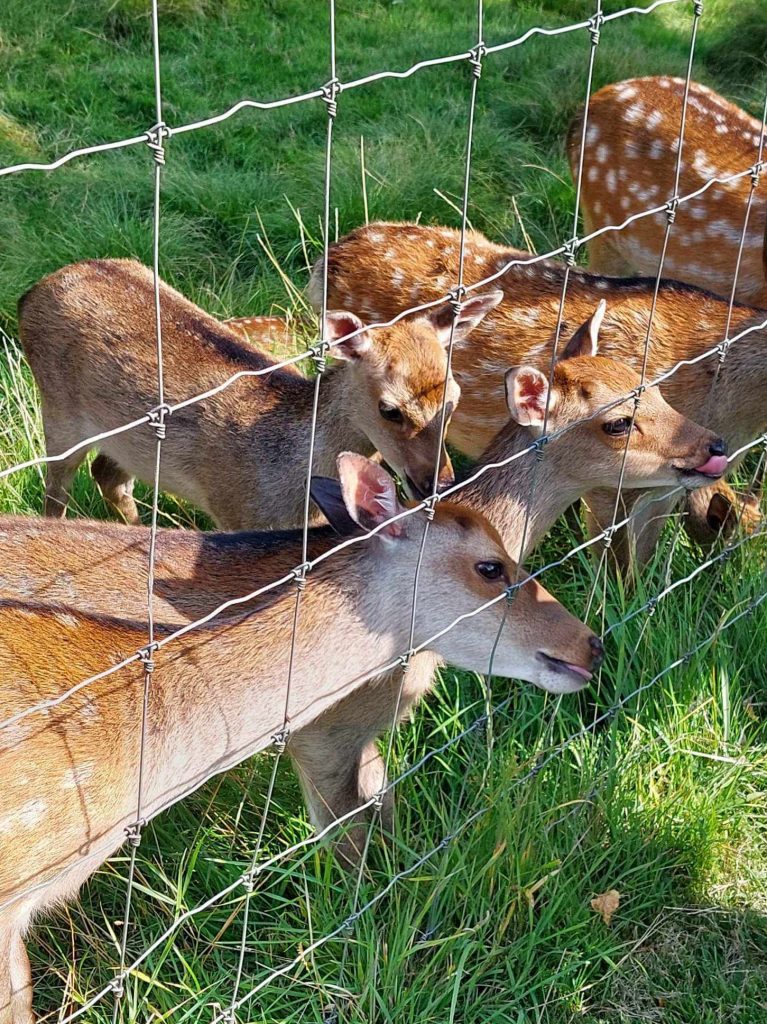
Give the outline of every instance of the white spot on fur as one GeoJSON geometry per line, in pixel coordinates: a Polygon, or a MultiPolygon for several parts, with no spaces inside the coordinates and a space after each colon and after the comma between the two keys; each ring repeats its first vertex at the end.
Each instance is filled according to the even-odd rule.
{"type": "Polygon", "coordinates": [[[595,164],[591,164],[588,169],[587,174],[587,180],[593,183],[598,179],[599,174],[599,170],[595,164]]]}
{"type": "Polygon", "coordinates": [[[630,200],[628,196],[625,195],[620,198],[620,208],[627,212],[631,204],[630,200]]]}
{"type": "Polygon", "coordinates": [[[392,260],[395,258],[396,254],[394,249],[388,248],[384,254],[384,258],[388,260],[392,260]]]}
{"type": "Polygon", "coordinates": [[[369,235],[370,240],[374,243],[379,244],[383,242],[385,238],[385,236],[382,232],[378,231],[372,231],[369,235]]]}
{"type": "Polygon", "coordinates": [[[586,135],[586,141],[588,145],[594,145],[599,139],[601,134],[598,126],[593,124],[588,127],[586,135]]]}
{"type": "Polygon", "coordinates": [[[94,773],[95,769],[95,764],[91,762],[80,765],[75,767],[65,774],[62,784],[63,790],[70,790],[77,789],[90,779],[94,773]]]}
{"type": "Polygon", "coordinates": [[[435,244],[434,240],[430,238],[426,240],[426,246],[430,248],[434,248],[435,244]]]}
{"type": "Polygon", "coordinates": [[[697,150],[693,160],[693,168],[700,174],[702,178],[708,179],[717,176],[718,170],[710,161],[705,151],[701,150],[697,150]]]}
{"type": "Polygon", "coordinates": [[[615,192],[617,185],[617,175],[614,168],[610,168],[605,175],[605,185],[608,191],[615,192]]]}
{"type": "Polygon", "coordinates": [[[655,110],[647,117],[646,122],[647,128],[652,129],[656,128],[661,122],[663,118],[662,112],[655,110]]]}
{"type": "Polygon", "coordinates": [[[651,159],[658,160],[662,158],[665,152],[665,145],[663,141],[659,140],[655,140],[650,144],[649,155],[651,159]]]}
{"type": "Polygon", "coordinates": [[[626,120],[635,124],[641,123],[645,116],[645,108],[643,104],[637,103],[629,107],[625,115],[626,120]]]}
{"type": "Polygon", "coordinates": [[[404,272],[400,269],[396,269],[392,275],[391,279],[391,283],[393,287],[399,287],[404,280],[405,276],[404,272]]]}
{"type": "Polygon", "coordinates": [[[608,158],[608,147],[603,143],[597,147],[596,154],[596,160],[600,163],[605,163],[608,158]]]}
{"type": "Polygon", "coordinates": [[[48,808],[47,804],[41,799],[33,799],[0,820],[0,833],[12,834],[21,829],[27,829],[32,828],[42,820],[48,808]]]}

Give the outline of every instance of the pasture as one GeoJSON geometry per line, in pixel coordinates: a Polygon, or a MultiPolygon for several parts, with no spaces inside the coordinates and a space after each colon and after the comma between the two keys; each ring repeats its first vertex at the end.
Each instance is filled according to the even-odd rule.
{"type": "MultiPolygon", "coordinates": [[[[765,540],[754,537],[663,598],[648,615],[647,599],[695,570],[704,556],[671,528],[634,592],[600,575],[585,551],[544,572],[543,582],[572,612],[608,634],[602,678],[581,697],[555,698],[526,685],[443,670],[440,685],[396,736],[392,775],[400,775],[429,752],[450,744],[396,787],[396,831],[389,844],[374,840],[358,899],[362,906],[403,875],[364,915],[263,990],[240,1012],[241,1021],[276,1022],[598,1024],[756,1024],[767,1021],[767,601],[738,619],[765,589],[765,540]],[[608,924],[590,903],[613,888],[621,902],[608,924]],[[489,727],[468,728],[488,704],[502,704],[489,727]],[[610,707],[604,726],[571,738],[610,707]],[[617,708],[621,697],[652,681],[641,694],[617,708]]],[[[170,139],[162,189],[160,265],[163,278],[219,318],[302,311],[309,268],[321,251],[326,108],[318,101],[274,111],[244,110],[223,124],[170,139]]],[[[138,134],[154,122],[150,22],[144,0],[28,2],[0,7],[0,165],[53,158],[79,146],[138,134]]],[[[74,161],[53,173],[28,172],[0,179],[0,324],[4,333],[0,377],[0,468],[44,452],[35,388],[16,343],[16,300],[43,274],[83,257],[132,256],[151,263],[153,166],[144,146],[74,161]]],[[[544,253],[569,236],[575,194],[563,148],[567,126],[584,99],[589,33],[537,38],[486,59],[478,91],[469,220],[494,240],[544,253]]],[[[459,225],[469,87],[468,69],[460,62],[341,94],[332,156],[332,233],[341,235],[369,218],[459,225]]],[[[159,5],[165,119],[173,126],[217,113],[245,96],[266,101],[314,88],[328,79],[327,9],[323,0],[170,0],[159,5]]],[[[210,783],[151,823],[139,852],[128,949],[136,956],[181,914],[230,884],[247,869],[258,835],[272,761],[262,755],[210,783]]],[[[126,982],[125,1021],[205,1021],[229,1002],[239,948],[242,889],[184,923],[126,982]]],[[[242,989],[251,988],[343,923],[355,905],[354,884],[323,847],[307,846],[258,877],[251,907],[242,989]]],[[[125,850],[98,872],[77,901],[43,922],[30,944],[41,1020],[74,1011],[113,976],[119,953],[128,854],[125,850]]],[[[467,49],[475,42],[474,3],[452,0],[337,3],[338,75],[343,80],[467,49]]],[[[764,100],[767,26],[760,0],[706,0],[692,74],[759,117],[764,100]]],[[[692,5],[681,3],[603,26],[593,88],[633,75],[685,74],[692,5]]],[[[586,0],[488,1],[484,23],[488,44],[514,38],[533,25],[560,26],[594,12],[586,0]]],[[[283,762],[265,828],[263,853],[275,856],[310,834],[296,779],[283,762]]],[[[32,468],[0,480],[0,511],[36,515],[42,510],[42,476],[32,468]]],[[[563,519],[534,554],[532,567],[558,560],[583,538],[563,519]]],[[[78,474],[71,515],[109,516],[85,469],[78,474]]],[[[205,526],[204,516],[164,494],[161,525],[205,526]]],[[[84,1015],[99,1024],[112,1018],[109,998],[84,1015]]],[[[149,510],[150,491],[137,489],[143,510],[149,510]]]]}

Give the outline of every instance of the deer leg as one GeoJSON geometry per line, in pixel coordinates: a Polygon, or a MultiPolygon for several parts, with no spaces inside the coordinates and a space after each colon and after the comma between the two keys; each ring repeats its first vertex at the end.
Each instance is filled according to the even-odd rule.
{"type": "Polygon", "coordinates": [[[130,525],[141,525],[141,520],[133,495],[134,480],[130,475],[120,468],[118,464],[105,454],[99,453],[94,460],[91,466],[91,474],[108,504],[130,525]]]}
{"type": "Polygon", "coordinates": [[[32,1001],[32,983],[29,961],[20,931],[14,927],[0,925],[0,1024],[33,1024],[32,1001]]]}
{"type": "MultiPolygon", "coordinates": [[[[349,814],[349,826],[336,851],[341,860],[355,864],[363,852],[371,807],[352,815],[354,810],[383,790],[387,781],[384,761],[376,746],[376,738],[395,725],[395,710],[398,722],[431,686],[437,661],[431,654],[421,653],[410,660],[403,679],[400,668],[368,683],[339,702],[318,719],[292,736],[288,748],[295,762],[311,821],[321,831],[338,818],[349,814]]],[[[383,796],[380,812],[384,828],[391,829],[393,814],[393,794],[387,791],[383,796]]]]}
{"type": "MultiPolygon", "coordinates": [[[[46,483],[44,512],[45,516],[55,518],[65,518],[70,495],[69,492],[76,470],[85,457],[87,449],[81,449],[65,459],[49,462],[46,468],[46,483]]],[[[49,456],[58,454],[69,449],[83,439],[77,431],[77,423],[64,421],[56,414],[52,414],[43,404],[43,417],[46,452],[49,456]]]]}
{"type": "MultiPolygon", "coordinates": [[[[622,493],[618,502],[617,522],[631,516],[630,521],[615,533],[610,544],[610,553],[613,565],[628,580],[652,559],[667,518],[671,515],[678,501],[677,497],[658,499],[656,491],[642,491],[636,490],[622,493]]],[[[587,497],[586,523],[589,536],[593,537],[611,525],[616,507],[616,491],[600,489],[589,493],[587,497]]]]}

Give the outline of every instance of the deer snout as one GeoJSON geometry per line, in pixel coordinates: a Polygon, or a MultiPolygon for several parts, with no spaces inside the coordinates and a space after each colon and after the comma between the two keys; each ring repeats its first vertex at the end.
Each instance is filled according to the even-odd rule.
{"type": "Polygon", "coordinates": [[[719,479],[728,469],[727,444],[723,438],[716,436],[710,435],[710,439],[703,449],[706,457],[700,462],[691,466],[678,466],[677,469],[683,479],[682,481],[686,487],[693,488],[704,486],[706,481],[719,479]]]}
{"type": "Polygon", "coordinates": [[[602,664],[604,657],[604,648],[601,639],[595,635],[590,635],[587,641],[588,653],[583,655],[584,664],[559,658],[542,650],[537,651],[537,657],[544,667],[544,676],[541,681],[541,685],[550,692],[559,693],[574,692],[583,688],[602,664]]]}
{"type": "MultiPolygon", "coordinates": [[[[432,465],[412,475],[410,472],[406,472],[406,482],[414,497],[418,499],[425,498],[433,493],[434,485],[434,467],[432,465]]],[[[438,493],[453,485],[455,481],[455,474],[449,454],[443,444],[441,452],[436,484],[438,493]]]]}

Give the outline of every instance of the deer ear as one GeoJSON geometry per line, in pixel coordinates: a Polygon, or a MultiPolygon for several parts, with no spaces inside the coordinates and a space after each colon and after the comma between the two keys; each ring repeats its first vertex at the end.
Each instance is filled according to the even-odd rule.
{"type": "MultiPolygon", "coordinates": [[[[398,500],[394,481],[382,467],[369,459],[356,453],[344,452],[338,456],[337,463],[344,503],[350,517],[361,527],[366,530],[374,529],[404,510],[398,500]]],[[[388,540],[406,536],[406,521],[400,520],[385,526],[379,533],[388,540]]]]}
{"type": "MultiPolygon", "coordinates": [[[[500,289],[490,292],[475,296],[464,301],[455,323],[454,336],[454,344],[460,344],[486,315],[502,301],[504,294],[500,289]]],[[[449,345],[451,328],[454,317],[453,307],[447,304],[436,309],[430,318],[439,339],[444,346],[449,345]]]]}
{"type": "Polygon", "coordinates": [[[346,311],[331,311],[326,314],[325,321],[325,340],[334,344],[329,353],[335,358],[349,361],[359,359],[372,347],[372,341],[361,320],[353,313],[346,311]],[[346,338],[350,335],[355,336],[346,338]]]}
{"type": "Polygon", "coordinates": [[[547,400],[549,413],[555,408],[557,397],[556,391],[549,392],[548,378],[537,368],[523,365],[509,369],[505,376],[505,382],[507,402],[512,419],[523,426],[542,427],[546,416],[547,400]]]}
{"type": "Polygon", "coordinates": [[[327,519],[331,527],[342,536],[349,536],[361,533],[359,526],[350,516],[345,503],[339,480],[327,477],[315,476],[311,480],[310,490],[311,498],[315,502],[327,519]]]}
{"type": "Polygon", "coordinates": [[[599,331],[606,311],[606,300],[601,300],[593,314],[575,331],[558,359],[563,360],[580,356],[593,356],[597,355],[599,331]]]}

